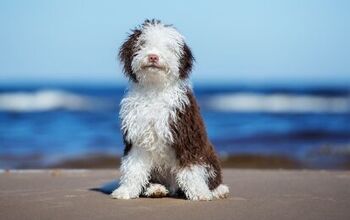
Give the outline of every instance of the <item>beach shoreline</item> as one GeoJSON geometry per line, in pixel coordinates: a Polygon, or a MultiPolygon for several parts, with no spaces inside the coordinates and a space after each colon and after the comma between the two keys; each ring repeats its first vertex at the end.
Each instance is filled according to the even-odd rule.
{"type": "MultiPolygon", "coordinates": [[[[3,169],[115,169],[120,167],[121,155],[98,153],[90,153],[81,155],[66,157],[56,160],[50,161],[47,163],[43,162],[44,157],[40,157],[40,155],[31,155],[24,157],[18,157],[2,155],[0,158],[4,164],[14,164],[13,166],[7,167],[0,167],[3,169]]],[[[220,155],[219,158],[223,168],[248,169],[292,169],[296,170],[305,169],[319,170],[317,169],[336,170],[350,170],[350,158],[344,156],[344,161],[334,166],[329,166],[329,164],[322,166],[316,166],[287,155],[277,155],[269,154],[265,155],[261,154],[233,154],[229,155],[220,155]]]]}

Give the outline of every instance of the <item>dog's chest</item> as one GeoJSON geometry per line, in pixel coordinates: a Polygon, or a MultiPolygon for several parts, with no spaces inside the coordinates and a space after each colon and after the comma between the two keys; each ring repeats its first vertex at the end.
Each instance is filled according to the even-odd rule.
{"type": "Polygon", "coordinates": [[[134,92],[129,94],[123,99],[121,109],[120,115],[122,122],[122,130],[127,134],[126,138],[138,147],[141,147],[151,151],[164,151],[168,143],[172,141],[172,136],[170,126],[170,116],[177,110],[170,98],[170,101],[166,95],[167,94],[145,94],[134,92]]]}

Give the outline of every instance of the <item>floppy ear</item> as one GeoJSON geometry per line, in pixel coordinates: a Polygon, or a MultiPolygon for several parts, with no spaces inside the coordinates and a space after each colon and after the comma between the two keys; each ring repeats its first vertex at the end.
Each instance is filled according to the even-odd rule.
{"type": "Polygon", "coordinates": [[[185,79],[183,78],[188,78],[189,75],[192,69],[193,63],[195,59],[194,58],[192,54],[191,49],[187,46],[186,42],[183,47],[183,52],[181,56],[180,61],[179,74],[180,78],[185,79]]]}
{"type": "Polygon", "coordinates": [[[132,80],[135,82],[137,82],[136,75],[133,73],[131,64],[135,53],[135,46],[138,39],[141,34],[141,31],[137,29],[135,29],[128,37],[126,41],[124,42],[120,48],[119,53],[119,59],[123,66],[123,70],[126,75],[132,80]]]}

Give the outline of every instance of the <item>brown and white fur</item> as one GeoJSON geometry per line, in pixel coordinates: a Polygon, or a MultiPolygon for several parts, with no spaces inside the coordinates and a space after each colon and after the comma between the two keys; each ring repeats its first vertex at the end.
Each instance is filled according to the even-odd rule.
{"type": "Polygon", "coordinates": [[[229,192],[228,187],[222,184],[222,176],[219,161],[209,140],[194,96],[188,78],[194,59],[190,49],[186,44],[182,35],[172,25],[165,25],[156,20],[146,20],[142,25],[132,31],[125,43],[121,46],[119,54],[126,75],[130,80],[130,85],[127,93],[121,103],[120,117],[125,146],[124,157],[122,158],[120,186],[110,195],[115,199],[129,199],[136,198],[141,195],[151,197],[173,196],[182,193],[190,200],[209,200],[226,197],[229,192]]]}

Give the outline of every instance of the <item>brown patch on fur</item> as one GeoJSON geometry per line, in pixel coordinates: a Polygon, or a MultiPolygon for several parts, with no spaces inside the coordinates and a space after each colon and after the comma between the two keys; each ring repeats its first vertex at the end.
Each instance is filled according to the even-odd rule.
{"type": "Polygon", "coordinates": [[[119,56],[120,60],[123,65],[123,69],[125,74],[132,80],[137,83],[137,79],[135,74],[133,73],[131,64],[136,50],[135,46],[138,39],[142,32],[138,29],[134,29],[133,31],[134,32],[129,35],[128,39],[124,42],[120,48],[119,52],[119,56]]]}
{"type": "Polygon", "coordinates": [[[204,165],[202,164],[208,165],[213,169],[215,173],[215,177],[209,179],[208,183],[210,190],[215,189],[218,185],[222,183],[222,177],[220,164],[212,145],[208,139],[206,131],[205,126],[201,117],[199,108],[197,104],[194,96],[191,91],[188,91],[187,95],[189,99],[190,103],[183,111],[178,111],[177,116],[176,123],[172,122],[171,126],[174,142],[172,145],[175,151],[178,160],[181,167],[187,167],[195,164],[204,165]]]}
{"type": "Polygon", "coordinates": [[[188,77],[190,72],[191,72],[193,64],[194,58],[190,49],[186,43],[185,43],[183,47],[183,53],[180,59],[179,75],[181,79],[189,78],[188,77]]]}

